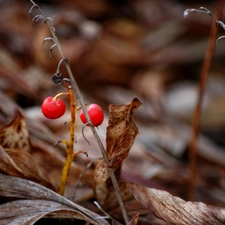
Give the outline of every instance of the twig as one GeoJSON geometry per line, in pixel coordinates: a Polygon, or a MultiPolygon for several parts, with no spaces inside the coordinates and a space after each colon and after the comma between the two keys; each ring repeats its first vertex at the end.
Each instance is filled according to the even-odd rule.
{"type": "MultiPolygon", "coordinates": [[[[216,43],[217,32],[217,28],[215,25],[214,20],[211,26],[210,37],[208,43],[207,52],[206,50],[204,61],[201,72],[199,84],[198,94],[198,98],[193,118],[192,125],[192,137],[189,150],[189,160],[190,158],[189,166],[190,170],[189,183],[189,190],[188,195],[189,200],[194,200],[195,198],[196,186],[196,176],[197,170],[196,172],[197,158],[197,149],[199,133],[199,129],[200,119],[202,107],[202,103],[204,95],[209,71],[214,51],[216,43]]],[[[223,6],[222,8],[223,2],[223,0],[218,0],[216,12],[216,18],[215,18],[211,13],[210,11],[202,7],[198,10],[193,9],[188,11],[186,10],[184,15],[187,16],[189,12],[198,12],[205,13],[211,16],[217,22],[217,18],[221,17],[223,6]]]]}
{"type": "Polygon", "coordinates": [[[114,223],[117,224],[121,224],[113,218],[105,211],[104,211],[97,201],[94,201],[94,203],[97,207],[105,216],[102,218],[107,218],[112,220],[114,225],[114,223]]]}
{"type": "MultiPolygon", "coordinates": [[[[64,61],[67,72],[69,76],[72,87],[79,102],[84,113],[88,123],[93,124],[92,123],[88,114],[85,104],[83,96],[75,80],[68,61],[64,61]]],[[[53,27],[52,20],[48,17],[46,17],[38,5],[32,0],[29,1],[33,4],[33,5],[30,11],[31,14],[32,9],[35,7],[40,11],[41,15],[49,29],[53,38],[54,42],[57,47],[62,58],[66,58],[63,53],[61,45],[55,32],[55,28],[53,27]]],[[[128,224],[129,220],[127,214],[122,198],[118,183],[115,175],[113,170],[112,169],[108,167],[108,169],[109,175],[112,181],[117,197],[124,219],[125,223],[128,224]]],[[[106,151],[96,130],[94,126],[92,125],[90,126],[90,127],[95,138],[98,144],[102,154],[107,166],[108,166],[109,161],[107,156],[106,151]]],[[[38,19],[40,19],[39,16],[38,19]]]]}

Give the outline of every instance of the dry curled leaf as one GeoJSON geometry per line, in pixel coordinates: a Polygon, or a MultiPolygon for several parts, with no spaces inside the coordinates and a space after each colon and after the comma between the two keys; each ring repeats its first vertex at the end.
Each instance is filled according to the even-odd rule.
{"type": "Polygon", "coordinates": [[[70,218],[77,218],[82,219],[82,218],[79,214],[74,211],[71,212],[71,208],[63,205],[59,203],[46,200],[19,200],[17,201],[9,202],[5,204],[0,205],[0,220],[1,224],[18,224],[29,225],[33,224],[44,216],[45,216],[50,213],[54,213],[55,212],[57,216],[57,218],[59,218],[64,215],[64,218],[66,214],[68,219],[68,212],[70,212],[70,216],[70,218]],[[10,218],[6,217],[10,214],[10,218]]]}
{"type": "Polygon", "coordinates": [[[211,225],[220,225],[225,224],[225,209],[217,207],[207,205],[201,202],[195,202],[185,201],[178,197],[176,197],[165,191],[149,188],[132,183],[127,183],[127,187],[133,194],[136,199],[141,205],[147,209],[157,217],[171,224],[176,225],[194,225],[192,224],[200,225],[204,224],[211,225]]]}
{"type": "MultiPolygon", "coordinates": [[[[107,129],[106,140],[106,149],[109,161],[109,167],[117,171],[117,178],[119,178],[120,169],[123,161],[128,155],[129,151],[133,145],[135,138],[138,133],[138,129],[134,122],[133,117],[133,113],[142,103],[136,98],[134,98],[131,103],[123,104],[116,106],[112,104],[109,107],[109,120],[107,129]]],[[[102,158],[98,160],[96,165],[94,175],[96,196],[100,204],[103,203],[108,193],[108,190],[106,182],[109,178],[107,165],[106,165],[104,160],[102,158]]]]}
{"type": "Polygon", "coordinates": [[[22,179],[6,175],[0,174],[0,196],[14,198],[18,198],[22,200],[9,202],[0,205],[0,224],[9,224],[28,225],[32,225],[41,218],[48,215],[50,213],[54,213],[50,215],[58,218],[62,217],[65,218],[74,218],[87,221],[92,224],[99,225],[109,225],[109,223],[97,214],[75,203],[70,201],[62,196],[40,185],[27,180],[22,179]]]}
{"type": "Polygon", "coordinates": [[[133,112],[140,107],[142,103],[136,98],[134,98],[131,103],[127,104],[123,104],[118,106],[111,104],[109,107],[109,120],[107,130],[106,145],[106,149],[109,160],[109,167],[116,168],[121,165],[122,162],[127,156],[131,147],[132,147],[137,134],[138,134],[138,129],[134,122],[133,117],[133,112]]]}
{"type": "Polygon", "coordinates": [[[15,114],[14,118],[9,124],[5,126],[0,129],[0,144],[3,148],[14,149],[22,149],[29,152],[31,149],[31,144],[30,140],[27,126],[24,118],[22,114],[17,110],[15,114]]]}

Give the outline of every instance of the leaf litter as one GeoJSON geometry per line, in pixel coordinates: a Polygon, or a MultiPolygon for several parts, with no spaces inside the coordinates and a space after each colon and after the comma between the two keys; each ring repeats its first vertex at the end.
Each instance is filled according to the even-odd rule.
{"type": "Polygon", "coordinates": [[[0,220],[1,224],[33,224],[39,219],[49,213],[56,211],[58,211],[59,216],[64,215],[65,217],[67,210],[69,213],[69,218],[72,217],[85,220],[91,223],[96,224],[110,224],[95,213],[73,202],[42,186],[27,180],[22,179],[6,175],[0,174],[0,195],[6,197],[16,198],[25,200],[18,200],[7,203],[1,205],[1,218],[0,220]],[[15,209],[12,212],[12,207],[15,209]]]}
{"type": "MultiPolygon", "coordinates": [[[[187,87],[190,80],[196,87],[199,70],[197,65],[202,60],[208,35],[208,19],[202,16],[189,17],[183,21],[179,19],[188,3],[181,3],[178,8],[171,2],[151,1],[143,0],[137,3],[129,3],[125,7],[134,13],[129,19],[117,18],[119,12],[123,15],[122,7],[104,7],[104,10],[94,11],[84,6],[82,13],[92,19],[81,17],[72,21],[67,11],[56,15],[56,25],[70,23],[69,28],[61,38],[80,85],[86,90],[87,98],[114,104],[126,102],[120,99],[130,99],[137,94],[143,103],[142,109],[144,113],[136,114],[135,121],[138,121],[139,135],[134,144],[133,139],[137,131],[134,125],[131,132],[120,133],[126,139],[132,137],[122,148],[119,141],[125,141],[118,135],[114,141],[109,128],[106,137],[110,144],[106,145],[109,152],[110,166],[115,169],[126,207],[132,224],[224,224],[224,145],[220,146],[203,134],[199,138],[197,192],[200,202],[187,202],[176,196],[186,199],[187,187],[187,150],[190,139],[190,108],[184,108],[194,94],[192,90],[184,93],[185,98],[180,99],[179,85],[172,85],[180,83],[187,87]],[[94,29],[96,40],[82,36],[82,32],[74,35],[74,31],[84,26],[94,29]],[[168,95],[173,103],[177,103],[175,111],[163,103],[168,95]],[[110,16],[116,8],[116,20],[110,16]],[[178,94],[171,95],[171,90],[178,94]],[[136,216],[139,212],[138,223],[136,216]],[[136,181],[135,185],[129,181],[136,181]],[[153,215],[160,218],[158,221],[153,215]]],[[[21,96],[29,104],[30,98],[34,99],[33,105],[50,93],[55,93],[56,87],[44,78],[50,78],[45,70],[51,73],[55,70],[56,60],[48,60],[48,54],[44,55],[40,44],[47,33],[44,25],[34,29],[30,26],[30,17],[26,20],[28,8],[19,2],[15,5],[10,5],[10,11],[0,7],[1,12],[0,33],[1,48],[0,121],[2,127],[0,131],[1,141],[1,197],[5,197],[0,210],[2,223],[8,224],[12,223],[31,224],[38,220],[49,212],[48,217],[62,217],[79,218],[91,222],[96,217],[95,223],[100,223],[97,215],[90,219],[84,208],[101,214],[92,203],[92,198],[102,199],[102,206],[112,217],[122,220],[115,194],[108,178],[107,169],[103,162],[97,159],[97,164],[87,169],[80,181],[77,189],[73,189],[80,173],[88,162],[81,157],[73,164],[65,197],[45,198],[47,194],[37,198],[37,190],[47,187],[46,192],[57,189],[61,170],[64,160],[64,150],[60,145],[55,149],[51,148],[59,136],[67,136],[66,129],[59,122],[53,126],[48,122],[34,117],[30,120],[26,115],[33,109],[19,107],[21,96]],[[71,198],[78,196],[79,206],[83,205],[81,212],[74,212],[74,205],[62,203],[62,199],[71,198]],[[94,176],[98,172],[102,174],[103,194],[97,194],[94,176]],[[36,188],[31,195],[27,186],[18,192],[18,185],[23,181],[36,188]],[[12,207],[16,208],[15,215],[19,220],[12,220],[12,207]],[[36,67],[33,62],[39,62],[41,70],[36,67]],[[15,112],[15,108],[20,110],[20,116],[15,112]],[[21,22],[24,26],[18,26],[17,21],[21,22]],[[28,40],[32,40],[31,32],[34,38],[31,44],[28,40]],[[21,115],[25,115],[26,125],[21,115]],[[23,205],[27,210],[20,211],[23,205]],[[8,178],[12,179],[7,187],[8,178]],[[36,71],[36,76],[29,71],[36,71]],[[23,128],[19,133],[18,127],[23,128]],[[9,210],[5,215],[4,209],[9,210]],[[26,74],[26,80],[24,76],[23,69],[26,74]],[[11,198],[20,199],[15,201],[11,198]]],[[[224,144],[220,131],[223,131],[224,121],[224,69],[221,65],[220,70],[213,66],[209,87],[206,91],[209,97],[203,113],[202,129],[224,144]]],[[[89,147],[78,137],[77,149],[90,149],[93,156],[99,157],[93,138],[88,136],[93,144],[89,147]]],[[[223,65],[224,53],[224,42],[221,41],[215,55],[218,64],[223,65]]],[[[119,123],[113,120],[116,130],[120,132],[119,123]]],[[[57,0],[54,4],[67,6],[67,0],[60,4],[57,0]]],[[[100,127],[99,132],[105,139],[105,131],[100,127]]],[[[49,9],[51,13],[54,5],[50,5],[49,9]]],[[[126,127],[122,121],[122,128],[126,127]]]]}

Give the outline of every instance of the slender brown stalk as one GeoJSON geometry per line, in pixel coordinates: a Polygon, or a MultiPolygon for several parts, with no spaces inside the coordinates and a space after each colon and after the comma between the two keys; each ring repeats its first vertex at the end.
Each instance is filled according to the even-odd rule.
{"type": "MultiPolygon", "coordinates": [[[[189,200],[194,200],[195,198],[196,186],[196,173],[197,161],[197,150],[199,133],[200,115],[201,117],[202,103],[203,99],[206,85],[209,71],[211,63],[215,48],[217,36],[217,28],[215,24],[215,21],[213,21],[211,27],[207,50],[204,59],[203,67],[202,68],[200,77],[198,93],[198,98],[193,118],[192,125],[192,137],[189,152],[189,166],[190,170],[189,183],[189,189],[188,196],[189,200]]],[[[216,11],[216,18],[220,18],[222,13],[223,5],[224,0],[218,0],[216,11]]]]}
{"type": "MultiPolygon", "coordinates": [[[[75,95],[77,98],[79,102],[87,120],[89,124],[93,124],[92,123],[88,114],[84,100],[83,96],[75,80],[68,61],[64,60],[67,72],[69,76],[72,88],[72,89],[75,93],[75,95]]],[[[129,220],[127,214],[122,198],[118,183],[115,175],[113,170],[108,167],[108,169],[109,175],[112,181],[117,197],[123,216],[125,223],[128,224],[129,220]]],[[[29,1],[33,4],[33,6],[37,7],[43,17],[44,20],[50,31],[53,38],[54,42],[57,47],[62,58],[66,58],[65,57],[63,53],[61,45],[55,32],[55,28],[53,27],[52,20],[48,17],[46,17],[38,5],[32,0],[29,1]]],[[[104,159],[106,163],[107,166],[108,164],[108,159],[105,148],[104,147],[98,134],[95,127],[94,126],[90,126],[90,127],[95,138],[98,144],[104,159]]]]}

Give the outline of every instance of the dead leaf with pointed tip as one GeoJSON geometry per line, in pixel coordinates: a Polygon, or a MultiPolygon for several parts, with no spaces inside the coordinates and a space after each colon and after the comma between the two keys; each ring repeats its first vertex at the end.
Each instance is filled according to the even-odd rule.
{"type": "Polygon", "coordinates": [[[109,167],[113,168],[117,168],[121,166],[122,162],[128,155],[129,151],[133,145],[135,139],[138,133],[138,129],[134,122],[133,117],[133,112],[140,107],[142,103],[136,98],[134,98],[131,103],[127,104],[123,104],[118,106],[111,104],[109,107],[109,120],[107,129],[106,144],[106,149],[109,160],[109,167]]]}
{"type": "MultiPolygon", "coordinates": [[[[123,160],[127,157],[130,150],[134,142],[135,138],[138,133],[138,129],[134,122],[133,117],[133,113],[142,103],[136,98],[134,98],[131,103],[123,104],[116,106],[112,104],[109,107],[109,120],[107,129],[106,140],[106,150],[109,161],[109,167],[115,169],[116,174],[118,180],[120,175],[120,170],[123,160]]],[[[97,162],[94,173],[95,187],[95,191],[96,197],[100,204],[103,204],[105,200],[108,193],[108,187],[107,181],[109,177],[108,170],[107,166],[104,160],[101,157],[97,162]]]]}
{"type": "Polygon", "coordinates": [[[10,175],[19,177],[34,181],[45,186],[54,190],[56,189],[48,178],[48,173],[39,167],[35,159],[31,154],[31,143],[28,130],[25,119],[18,109],[16,110],[15,115],[13,119],[9,124],[5,126],[0,129],[0,171],[10,175]]]}
{"type": "Polygon", "coordinates": [[[12,149],[22,149],[28,152],[31,150],[31,143],[30,141],[28,129],[24,118],[20,111],[18,110],[17,109],[14,118],[9,124],[5,126],[0,129],[0,144],[3,148],[12,149]]]}
{"type": "Polygon", "coordinates": [[[221,208],[208,205],[201,202],[195,202],[185,201],[178,197],[172,195],[166,191],[149,188],[132,183],[127,183],[127,187],[133,194],[135,198],[143,207],[147,209],[157,217],[163,220],[168,223],[175,225],[200,225],[204,224],[211,225],[220,225],[225,224],[225,208],[221,208]]]}

